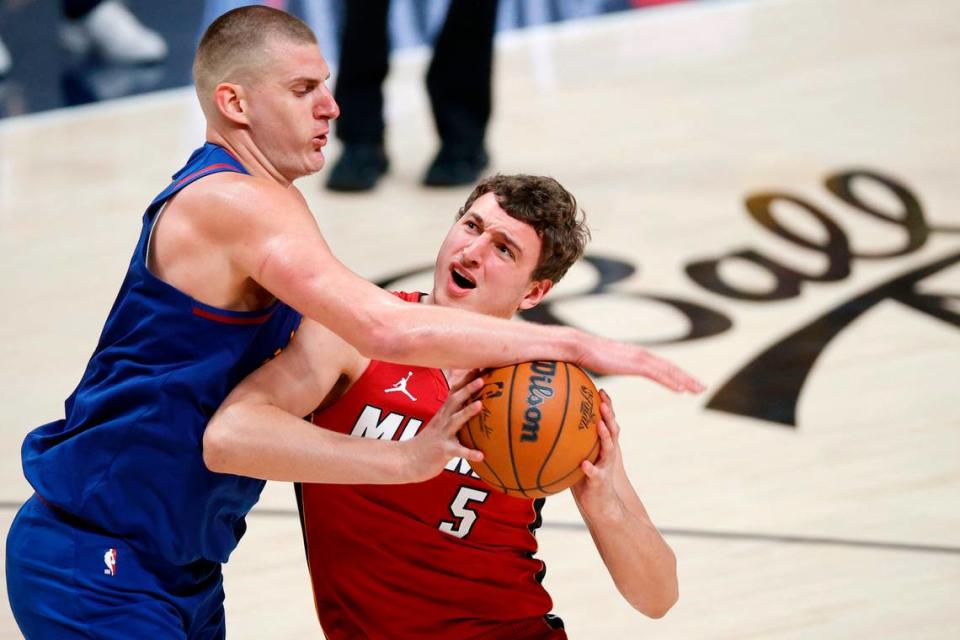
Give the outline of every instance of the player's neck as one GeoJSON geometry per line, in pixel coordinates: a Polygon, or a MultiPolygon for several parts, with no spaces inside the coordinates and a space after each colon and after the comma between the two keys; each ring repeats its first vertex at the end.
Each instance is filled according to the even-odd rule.
{"type": "Polygon", "coordinates": [[[272,180],[284,186],[290,186],[292,181],[281,174],[276,168],[248,137],[240,136],[225,136],[215,129],[211,127],[207,130],[206,141],[221,146],[240,162],[249,174],[272,180]]]}

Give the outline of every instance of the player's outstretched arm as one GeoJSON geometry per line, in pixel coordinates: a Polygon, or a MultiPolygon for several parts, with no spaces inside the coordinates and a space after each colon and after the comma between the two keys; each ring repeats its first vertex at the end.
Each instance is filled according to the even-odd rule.
{"type": "Polygon", "coordinates": [[[301,418],[314,410],[329,396],[341,379],[355,380],[367,363],[351,346],[317,323],[305,319],[296,336],[281,354],[252,373],[235,388],[209,422],[203,437],[203,455],[206,466],[213,471],[270,480],[349,484],[388,484],[421,481],[437,475],[451,458],[460,457],[476,460],[481,453],[462,447],[456,437],[456,431],[480,408],[469,399],[482,381],[474,380],[451,393],[449,399],[421,435],[403,443],[358,438],[321,428],[301,418]]]}
{"type": "Polygon", "coordinates": [[[703,389],[699,382],[674,365],[636,345],[608,340],[569,328],[551,327],[509,321],[434,305],[412,305],[404,303],[351,272],[333,256],[298,190],[256,183],[251,178],[232,175],[221,179],[235,184],[229,197],[221,189],[220,222],[212,215],[205,218],[216,225],[215,233],[227,240],[237,267],[295,309],[331,329],[367,357],[432,367],[479,368],[539,359],[567,360],[599,373],[643,375],[673,390],[698,392],[703,389]]]}
{"type": "Polygon", "coordinates": [[[678,600],[678,585],[675,555],[652,522],[625,472],[618,441],[619,429],[609,396],[601,390],[601,422],[598,427],[601,443],[601,452],[596,465],[584,460],[582,467],[587,477],[571,488],[574,498],[605,564],[619,591],[634,608],[652,618],[661,618],[678,600]]]}

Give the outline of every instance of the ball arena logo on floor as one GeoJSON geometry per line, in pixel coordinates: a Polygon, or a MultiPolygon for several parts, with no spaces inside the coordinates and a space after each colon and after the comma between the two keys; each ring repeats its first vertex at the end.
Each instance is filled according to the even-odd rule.
{"type": "MultiPolygon", "coordinates": [[[[960,226],[929,224],[917,195],[901,181],[872,170],[852,169],[832,173],[822,181],[827,192],[858,215],[865,216],[904,237],[898,247],[869,251],[853,248],[848,234],[831,214],[806,199],[781,191],[766,191],[749,194],[744,201],[748,216],[766,231],[787,243],[822,256],[826,265],[818,272],[805,272],[787,265],[775,257],[750,247],[734,249],[718,257],[692,260],[685,264],[684,273],[698,287],[736,304],[764,304],[798,298],[806,285],[839,283],[852,275],[852,266],[859,261],[893,260],[916,253],[935,234],[960,234],[960,226]],[[721,266],[730,261],[746,262],[769,275],[774,285],[763,292],[739,286],[724,276],[721,266]],[[804,214],[823,231],[814,238],[783,224],[773,213],[774,207],[787,205],[804,214]],[[863,198],[861,188],[868,185],[888,196],[882,200],[898,203],[896,207],[878,207],[877,198],[863,198]]],[[[838,305],[780,339],[747,362],[716,387],[705,408],[753,418],[795,428],[796,410],[801,391],[820,354],[842,331],[883,302],[892,301],[960,329],[960,314],[953,307],[958,295],[932,293],[921,289],[922,281],[960,262],[960,251],[954,250],[878,285],[838,305]]],[[[637,266],[621,259],[589,254],[582,259],[597,271],[599,282],[587,291],[550,296],[539,305],[520,314],[526,320],[555,325],[569,324],[555,310],[559,304],[596,295],[614,296],[666,306],[684,318],[675,336],[651,340],[636,339],[640,344],[661,345],[696,341],[728,333],[735,325],[728,310],[672,295],[625,291],[614,287],[637,272],[637,266]]],[[[525,415],[524,435],[536,440],[538,408],[533,405],[525,415]]],[[[432,265],[404,272],[377,282],[387,289],[397,281],[432,270],[432,265]]],[[[538,404],[543,401],[531,382],[530,396],[538,404]]]]}

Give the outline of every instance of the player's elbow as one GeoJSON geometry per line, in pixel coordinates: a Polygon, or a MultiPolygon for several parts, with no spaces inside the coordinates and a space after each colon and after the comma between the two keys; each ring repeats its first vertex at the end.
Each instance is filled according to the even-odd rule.
{"type": "Polygon", "coordinates": [[[630,600],[631,606],[638,611],[648,617],[654,619],[658,619],[663,618],[678,601],[679,595],[675,580],[672,585],[664,585],[654,593],[650,593],[644,594],[644,597],[630,600]]]}
{"type": "Polygon", "coordinates": [[[391,362],[406,362],[415,351],[419,343],[416,339],[417,332],[406,325],[400,320],[394,320],[393,313],[364,319],[358,327],[356,338],[350,341],[353,345],[364,357],[391,362]]]}
{"type": "Polygon", "coordinates": [[[665,558],[664,565],[661,569],[660,577],[637,598],[628,598],[631,605],[637,610],[649,618],[658,619],[663,618],[677,602],[679,598],[679,590],[676,566],[676,558],[670,550],[669,555],[665,558]]]}
{"type": "Polygon", "coordinates": [[[675,582],[673,590],[666,590],[655,597],[642,603],[632,603],[635,608],[646,616],[653,619],[662,619],[676,603],[679,597],[675,582]]]}
{"type": "Polygon", "coordinates": [[[398,332],[378,321],[374,320],[367,323],[363,326],[353,345],[364,357],[391,362],[397,362],[396,355],[400,350],[398,348],[400,343],[397,337],[398,332]]]}
{"type": "Polygon", "coordinates": [[[234,440],[229,424],[230,416],[230,408],[228,407],[217,412],[208,424],[204,432],[202,443],[202,453],[204,463],[208,470],[218,473],[229,473],[234,470],[232,462],[234,455],[232,444],[234,440]]]}

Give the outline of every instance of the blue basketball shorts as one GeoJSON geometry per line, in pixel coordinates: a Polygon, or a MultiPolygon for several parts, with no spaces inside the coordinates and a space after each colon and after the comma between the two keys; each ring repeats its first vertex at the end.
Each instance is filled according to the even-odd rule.
{"type": "Polygon", "coordinates": [[[100,532],[47,505],[35,495],[21,507],[8,533],[6,552],[6,576],[9,601],[17,623],[27,640],[55,638],[69,640],[74,638],[116,640],[133,638],[209,640],[225,638],[222,577],[219,563],[204,562],[184,567],[172,566],[134,551],[123,539],[100,532]]]}

